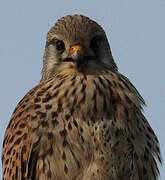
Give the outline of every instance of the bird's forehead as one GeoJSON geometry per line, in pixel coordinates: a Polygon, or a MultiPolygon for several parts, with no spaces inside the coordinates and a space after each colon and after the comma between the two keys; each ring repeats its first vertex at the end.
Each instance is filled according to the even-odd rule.
{"type": "Polygon", "coordinates": [[[52,39],[52,37],[56,36],[60,37],[64,40],[71,42],[69,43],[82,42],[88,42],[95,34],[99,34],[104,33],[104,32],[103,28],[94,21],[90,19],[87,17],[80,15],[68,15],[58,20],[54,27],[52,27],[48,33],[47,38],[48,41],[52,39]]]}

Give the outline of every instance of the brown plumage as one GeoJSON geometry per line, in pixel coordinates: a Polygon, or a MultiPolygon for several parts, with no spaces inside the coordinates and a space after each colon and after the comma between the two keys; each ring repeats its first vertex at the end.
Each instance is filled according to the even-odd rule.
{"type": "Polygon", "coordinates": [[[142,106],[145,104],[143,99],[135,88],[128,79],[118,72],[117,67],[113,59],[107,39],[104,30],[97,23],[82,15],[75,15],[62,18],[52,27],[48,33],[44,57],[44,64],[42,74],[42,78],[39,84],[29,92],[25,96],[17,106],[11,118],[5,134],[2,154],[3,172],[3,180],[91,180],[156,180],[158,175],[157,160],[161,161],[158,139],[144,116],[142,112],[142,106]]]}

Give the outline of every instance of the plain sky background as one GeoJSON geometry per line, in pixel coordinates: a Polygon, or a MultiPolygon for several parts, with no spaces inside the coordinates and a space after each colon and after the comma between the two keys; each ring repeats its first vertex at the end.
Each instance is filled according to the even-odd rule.
{"type": "MultiPolygon", "coordinates": [[[[46,35],[47,31],[53,26],[57,19],[65,15],[72,14],[83,14],[97,21],[105,30],[111,45],[112,53],[121,73],[127,76],[139,91],[146,101],[147,105],[144,112],[149,122],[160,140],[161,150],[164,160],[165,158],[165,121],[164,117],[165,109],[165,0],[77,0],[27,0],[16,0],[12,1],[6,0],[0,0],[0,147],[2,147],[3,136],[11,115],[16,105],[28,91],[38,83],[41,77],[42,61],[44,50],[46,35]]],[[[160,170],[162,180],[165,180],[165,167],[163,166],[160,170]]],[[[0,180],[2,174],[0,171],[0,180]]]]}

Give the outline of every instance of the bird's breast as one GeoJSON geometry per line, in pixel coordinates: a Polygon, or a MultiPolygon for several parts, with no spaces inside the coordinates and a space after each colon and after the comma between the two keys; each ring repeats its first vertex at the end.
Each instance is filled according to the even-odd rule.
{"type": "Polygon", "coordinates": [[[82,118],[83,117],[90,117],[94,122],[97,117],[99,117],[98,118],[104,115],[106,115],[110,116],[111,115],[107,113],[110,112],[110,105],[111,97],[115,98],[116,94],[112,94],[112,89],[113,84],[111,83],[109,79],[104,76],[90,75],[68,76],[64,77],[57,74],[56,78],[50,81],[43,85],[42,89],[38,90],[39,91],[35,93],[38,98],[42,93],[41,102],[36,103],[46,108],[51,107],[57,114],[61,113],[66,114],[64,113],[70,112],[71,117],[74,114],[82,118]]]}

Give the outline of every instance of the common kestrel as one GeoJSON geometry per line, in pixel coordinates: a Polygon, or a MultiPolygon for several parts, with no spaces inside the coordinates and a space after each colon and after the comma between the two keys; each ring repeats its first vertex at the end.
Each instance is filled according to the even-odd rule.
{"type": "Polygon", "coordinates": [[[12,116],[6,131],[4,139],[2,155],[3,171],[3,180],[156,180],[158,176],[157,160],[161,162],[161,158],[158,139],[144,116],[142,112],[142,107],[145,103],[143,99],[136,89],[126,77],[120,74],[114,61],[106,35],[102,27],[92,20],[87,17],[80,15],[70,15],[62,18],[48,31],[43,63],[42,78],[38,85],[27,93],[17,106],[12,116]]]}

